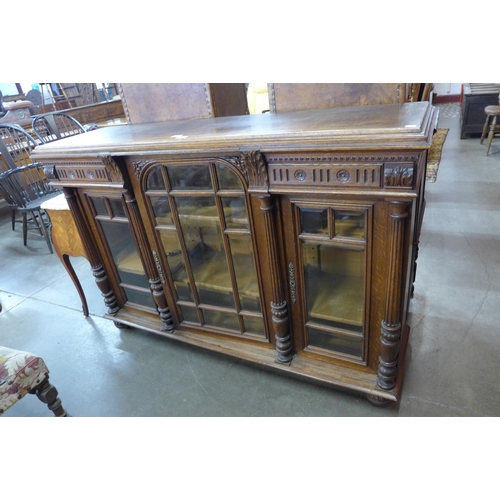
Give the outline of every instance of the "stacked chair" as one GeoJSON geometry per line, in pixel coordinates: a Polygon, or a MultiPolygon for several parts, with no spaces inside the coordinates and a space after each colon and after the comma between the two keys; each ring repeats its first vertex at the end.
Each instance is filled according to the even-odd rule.
{"type": "Polygon", "coordinates": [[[43,202],[60,194],[60,192],[48,184],[40,164],[31,160],[31,151],[38,145],[33,137],[20,126],[5,124],[0,126],[0,193],[12,208],[12,229],[15,230],[16,216],[16,211],[22,214],[23,242],[26,247],[28,229],[34,229],[44,236],[51,254],[53,252],[49,232],[50,222],[41,207],[43,202]]]}
{"type": "Polygon", "coordinates": [[[46,113],[48,114],[39,115],[33,118],[32,125],[33,131],[34,133],[42,143],[46,143],[51,142],[82,133],[86,133],[86,129],[74,118],[68,114],[60,113],[46,113]]]}

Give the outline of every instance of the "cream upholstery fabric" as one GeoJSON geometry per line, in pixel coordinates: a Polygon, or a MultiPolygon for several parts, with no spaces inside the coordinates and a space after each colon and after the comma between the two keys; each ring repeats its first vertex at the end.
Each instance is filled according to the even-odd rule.
{"type": "Polygon", "coordinates": [[[15,350],[0,346],[0,414],[1,414],[23,397],[32,389],[41,383],[49,373],[49,371],[43,359],[27,352],[15,350]]]}

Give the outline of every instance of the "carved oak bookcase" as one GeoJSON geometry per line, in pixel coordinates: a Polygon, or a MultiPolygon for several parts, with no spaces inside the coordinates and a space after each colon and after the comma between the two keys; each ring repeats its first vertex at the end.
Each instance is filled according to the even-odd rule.
{"type": "Polygon", "coordinates": [[[32,156],[42,163],[53,184],[63,189],[83,242],[91,268],[108,310],[107,316],[119,326],[133,326],[184,342],[294,374],[365,393],[372,403],[381,404],[399,400],[403,375],[404,355],[409,332],[406,319],[414,278],[420,228],[423,216],[426,160],[437,120],[436,108],[425,102],[203,119],[109,127],[38,147],[32,156]]]}

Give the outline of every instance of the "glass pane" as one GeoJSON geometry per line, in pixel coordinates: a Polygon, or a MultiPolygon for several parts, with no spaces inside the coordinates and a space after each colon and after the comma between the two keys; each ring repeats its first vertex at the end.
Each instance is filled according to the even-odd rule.
{"type": "Polygon", "coordinates": [[[150,197],[150,199],[154,214],[156,218],[156,224],[161,225],[174,225],[173,221],[169,201],[167,196],[163,196],[161,197],[150,197]]]}
{"type": "Polygon", "coordinates": [[[233,257],[233,261],[240,301],[242,309],[247,310],[261,312],[260,306],[258,285],[256,272],[253,255],[251,239],[250,234],[228,234],[230,243],[231,253],[233,257]]]}
{"type": "Polygon", "coordinates": [[[149,290],[149,283],[145,275],[143,267],[128,224],[109,221],[99,221],[103,230],[119,273],[122,282],[131,285],[139,286],[149,290]]]}
{"type": "Polygon", "coordinates": [[[185,265],[177,233],[174,229],[170,230],[160,230],[159,233],[167,259],[179,300],[194,302],[192,292],[189,283],[185,265]]]}
{"type": "Polygon", "coordinates": [[[243,197],[221,197],[225,216],[226,227],[229,229],[249,229],[248,217],[246,209],[245,200],[243,197]]]}
{"type": "Polygon", "coordinates": [[[199,296],[201,302],[207,304],[235,307],[231,282],[215,203],[215,199],[211,197],[191,197],[189,198],[176,198],[176,203],[179,214],[182,232],[199,296]]]}
{"type": "Polygon", "coordinates": [[[122,217],[126,218],[125,208],[124,208],[122,199],[108,199],[109,202],[112,210],[113,217],[122,217]]]}
{"type": "Polygon", "coordinates": [[[214,196],[209,196],[205,197],[176,197],[175,201],[180,219],[182,220],[186,220],[194,227],[211,225],[212,226],[221,224],[220,223],[214,196]]]}
{"type": "Polygon", "coordinates": [[[224,328],[232,330],[241,333],[237,313],[233,314],[217,311],[208,310],[204,309],[203,311],[206,325],[220,328],[224,328]]]}
{"type": "Polygon", "coordinates": [[[243,190],[241,182],[235,173],[228,168],[217,163],[216,168],[218,181],[220,190],[243,190]]]}
{"type": "Polygon", "coordinates": [[[184,321],[188,321],[196,324],[200,324],[200,322],[196,309],[193,307],[184,306],[180,306],[181,311],[184,318],[184,321]]]}
{"type": "Polygon", "coordinates": [[[164,190],[166,189],[162,175],[162,166],[158,165],[148,174],[147,183],[147,190],[164,190]]]}
{"type": "Polygon", "coordinates": [[[213,189],[208,165],[201,165],[199,166],[183,166],[167,167],[168,175],[170,180],[171,188],[174,190],[183,190],[187,189],[194,190],[211,190],[213,189]]]}
{"type": "Polygon", "coordinates": [[[137,304],[152,308],[156,310],[157,308],[151,293],[143,292],[136,290],[125,288],[125,292],[129,301],[133,302],[137,304]]]}
{"type": "Polygon", "coordinates": [[[320,234],[328,234],[328,216],[327,218],[328,209],[324,209],[300,208],[301,226],[301,232],[305,233],[320,234]]]}
{"type": "Polygon", "coordinates": [[[340,236],[364,239],[365,235],[365,213],[360,211],[335,210],[335,236],[340,236]]]}
{"type": "Polygon", "coordinates": [[[341,353],[358,357],[362,357],[363,342],[362,338],[354,338],[345,336],[331,332],[324,331],[311,328],[308,328],[309,344],[318,347],[341,353]]]}
{"type": "Polygon", "coordinates": [[[259,335],[265,337],[263,318],[249,317],[245,316],[244,318],[245,332],[259,335]]]}
{"type": "Polygon", "coordinates": [[[330,244],[320,244],[309,242],[303,242],[302,247],[308,320],[335,328],[341,328],[356,332],[362,331],[364,311],[364,248],[356,249],[337,247],[330,244]]]}
{"type": "Polygon", "coordinates": [[[110,216],[109,215],[108,210],[103,198],[91,198],[92,201],[97,214],[98,215],[110,216]]]}

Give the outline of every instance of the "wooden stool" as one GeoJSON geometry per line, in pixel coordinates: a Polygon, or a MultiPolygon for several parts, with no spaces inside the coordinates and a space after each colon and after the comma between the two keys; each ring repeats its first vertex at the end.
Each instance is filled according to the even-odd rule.
{"type": "Polygon", "coordinates": [[[36,394],[41,401],[47,404],[49,409],[58,417],[64,417],[69,416],[63,407],[56,388],[49,381],[49,371],[43,359],[30,353],[22,351],[15,350],[0,346],[0,415],[28,393],[32,394],[36,394]]]}
{"type": "Polygon", "coordinates": [[[489,128],[486,156],[489,155],[490,148],[493,138],[496,134],[497,124],[497,117],[500,116],[500,106],[490,105],[485,107],[486,119],[483,129],[481,138],[480,143],[483,144],[484,139],[489,128]]]}

